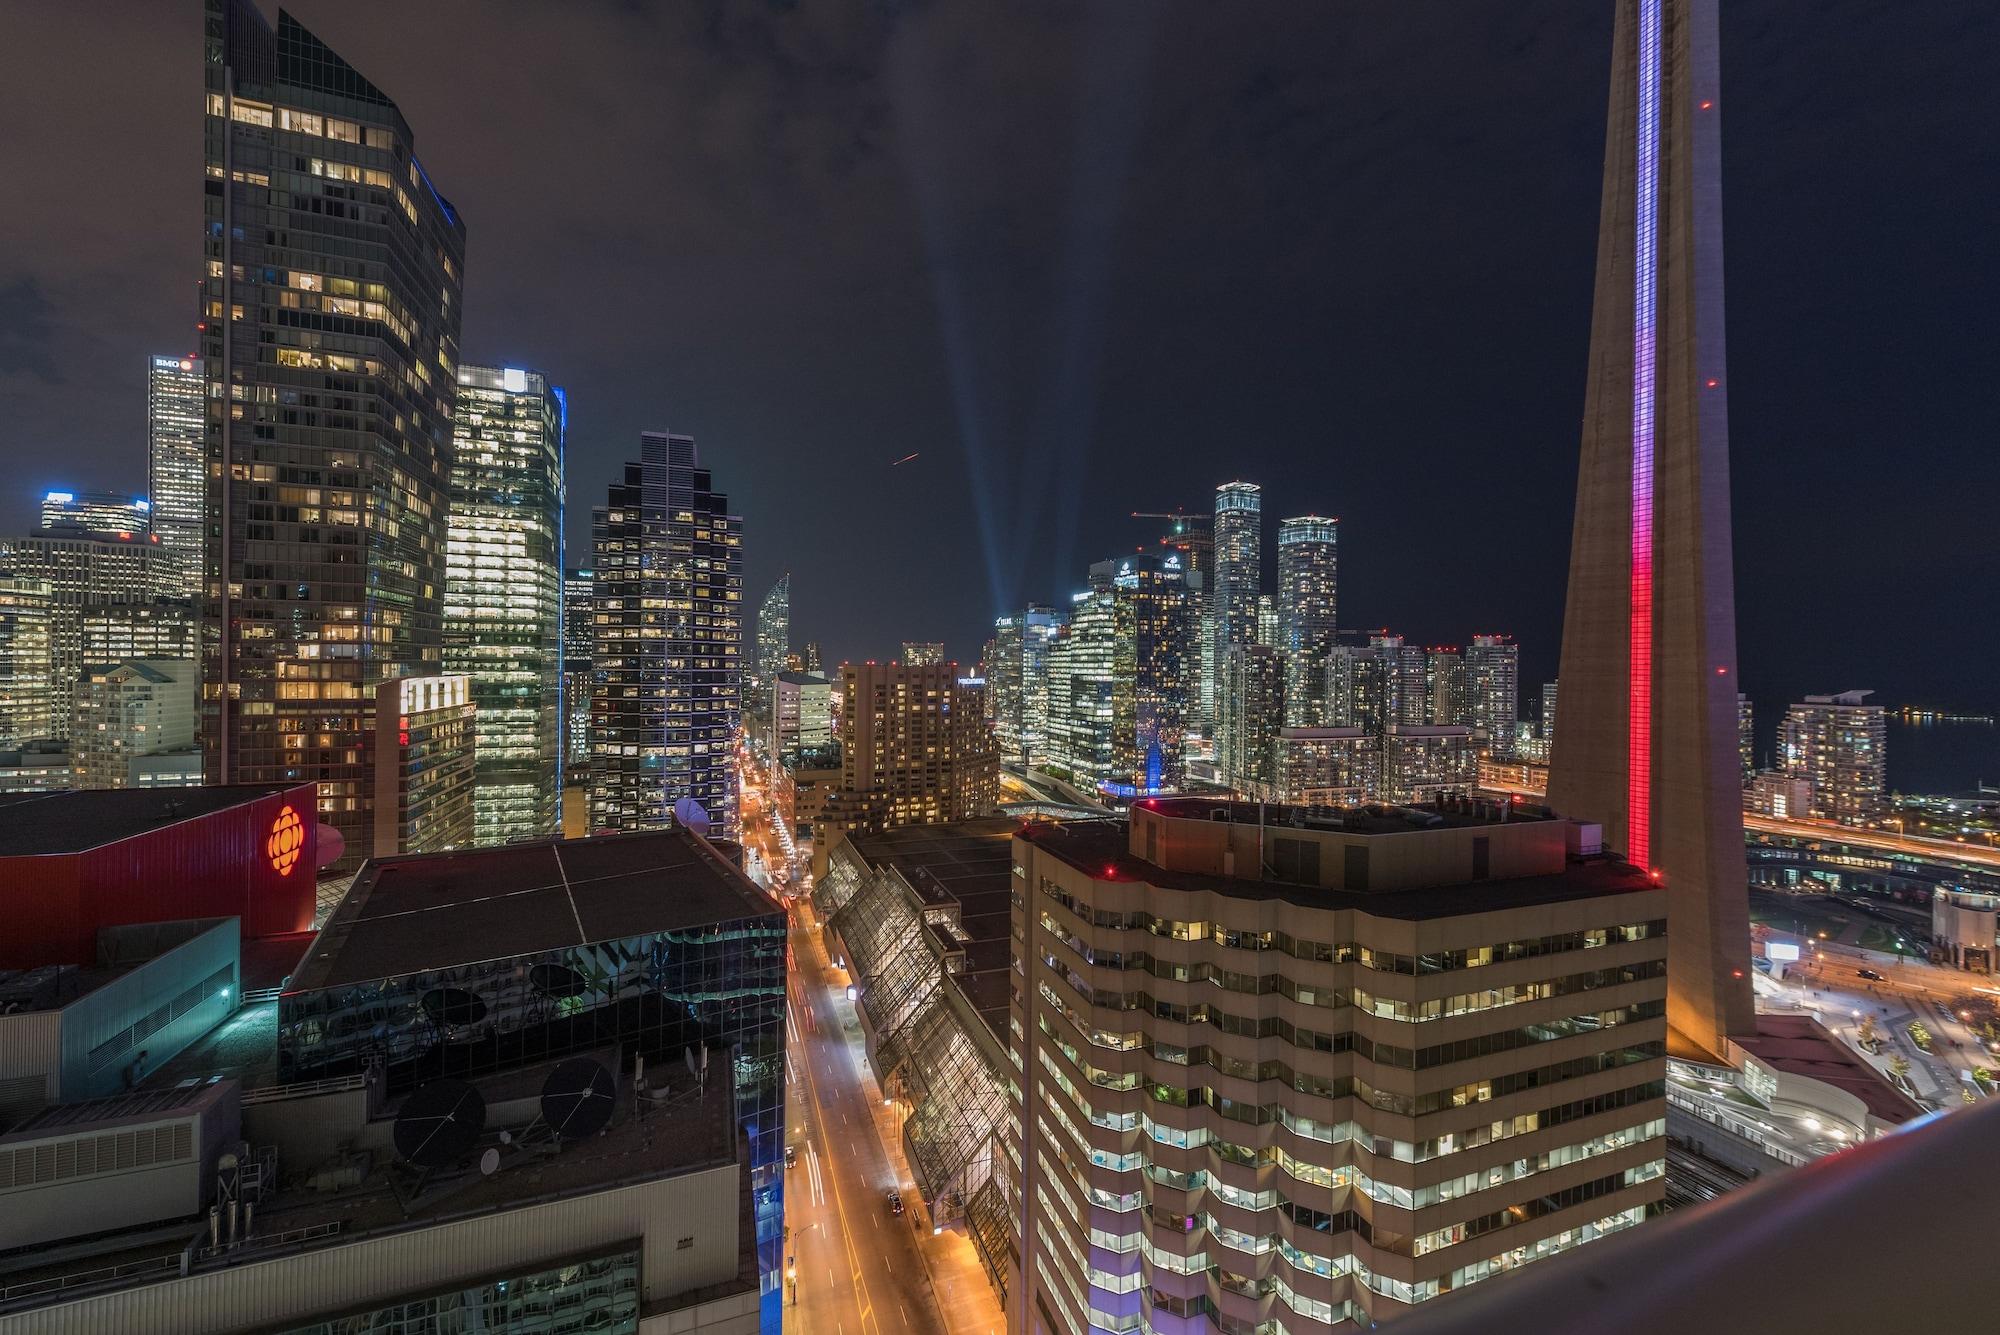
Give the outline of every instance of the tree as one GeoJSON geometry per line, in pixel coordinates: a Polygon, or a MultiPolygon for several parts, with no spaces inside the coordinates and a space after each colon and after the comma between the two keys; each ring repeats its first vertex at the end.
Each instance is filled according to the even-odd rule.
{"type": "Polygon", "coordinates": [[[1988,1068],[1982,1065],[1974,1068],[1972,1074],[1975,1081],[1983,1086],[1989,1086],[1993,1084],[1994,1080],[1993,1072],[1988,1068]]]}
{"type": "Polygon", "coordinates": [[[1877,1043],[1876,1021],[1872,1014],[1868,1014],[1861,1019],[1858,1031],[1858,1038],[1861,1045],[1872,1051],[1877,1043]]]}
{"type": "Polygon", "coordinates": [[[1891,1058],[1889,1065],[1892,1076],[1899,1084],[1906,1084],[1911,1062],[1900,1055],[1891,1058]]]}
{"type": "Polygon", "coordinates": [[[1932,1050],[1933,1044],[1933,1035],[1921,1021],[1910,1023],[1908,1031],[1912,1039],[1921,1050],[1928,1052],[1932,1050]]]}

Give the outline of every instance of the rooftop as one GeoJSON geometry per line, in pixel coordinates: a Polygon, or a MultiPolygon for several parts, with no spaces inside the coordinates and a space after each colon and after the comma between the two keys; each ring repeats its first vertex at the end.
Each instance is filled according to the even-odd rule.
{"type": "Polygon", "coordinates": [[[0,795],[0,858],[76,854],[180,823],[200,819],[231,808],[291,790],[296,784],[248,784],[175,788],[37,792],[0,795]]]}
{"type": "Polygon", "coordinates": [[[1599,857],[1569,863],[1561,873],[1375,892],[1357,892],[1264,879],[1256,880],[1165,869],[1129,853],[1126,822],[1092,820],[1035,824],[1019,829],[1019,836],[1098,880],[1129,880],[1169,889],[1212,892],[1244,899],[1277,899],[1302,907],[1326,910],[1357,910],[1378,918],[1413,921],[1660,890],[1638,869],[1615,858],[1599,857]]]}
{"type": "Polygon", "coordinates": [[[1347,808],[1325,809],[1286,804],[1190,797],[1143,799],[1139,807],[1171,819],[1217,820],[1363,836],[1408,834],[1432,829],[1480,827],[1504,823],[1545,822],[1557,819],[1546,807],[1524,803],[1469,799],[1419,807],[1378,804],[1347,808]]]}
{"type": "Polygon", "coordinates": [[[1911,1122],[1924,1115],[1924,1109],[1892,1086],[1877,1071],[1810,1016],[1761,1013],[1756,1016],[1756,1035],[1731,1039],[1734,1044],[1759,1061],[1777,1071],[1806,1076],[1834,1086],[1860,1099],[1872,1115],[1893,1125],[1911,1122]]]}
{"type": "Polygon", "coordinates": [[[964,970],[947,975],[1003,1043],[1009,997],[1012,837],[1021,827],[1018,821],[1005,817],[984,817],[943,825],[909,826],[882,832],[852,832],[846,837],[870,866],[893,866],[915,890],[927,909],[957,906],[960,935],[932,928],[946,948],[964,954],[964,970]]]}
{"type": "Polygon", "coordinates": [[[297,992],[404,975],[415,972],[776,913],[779,907],[707,840],[680,828],[372,860],[366,865],[294,973],[288,990],[297,992]]]}

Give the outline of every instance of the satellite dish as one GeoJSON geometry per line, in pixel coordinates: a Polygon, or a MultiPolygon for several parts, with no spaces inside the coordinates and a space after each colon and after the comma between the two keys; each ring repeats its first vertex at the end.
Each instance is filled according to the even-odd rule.
{"type": "Polygon", "coordinates": [[[676,824],[687,828],[698,834],[706,835],[710,828],[710,817],[704,807],[692,797],[683,797],[675,801],[673,812],[676,824]]]}
{"type": "Polygon", "coordinates": [[[553,963],[539,963],[529,969],[529,982],[537,993],[548,1000],[566,1000],[580,996],[588,989],[588,981],[581,973],[565,965],[553,963]]]}
{"type": "Polygon", "coordinates": [[[420,1007],[432,1021],[441,1025],[462,1025],[476,1023],[487,1015],[487,1004],[477,995],[461,988],[434,988],[424,993],[420,999],[420,1007]]]}
{"type": "Polygon", "coordinates": [[[470,1085],[456,1079],[441,1079],[419,1088],[404,1103],[393,1125],[392,1140],[398,1155],[408,1163],[424,1169],[438,1169],[459,1160],[470,1151],[485,1126],[484,1098],[470,1085]]]}
{"type": "Polygon", "coordinates": [[[497,1171],[500,1164],[500,1155],[498,1149],[489,1147],[482,1153],[479,1163],[479,1168],[482,1176],[491,1176],[497,1171]]]}
{"type": "Polygon", "coordinates": [[[687,1069],[690,1074],[696,1073],[696,1062],[694,1051],[690,1046],[684,1049],[684,1058],[687,1069]]]}
{"type": "Polygon", "coordinates": [[[609,1071],[594,1060],[579,1057],[565,1060],[555,1067],[545,1082],[540,1101],[542,1119],[562,1141],[580,1140],[600,1130],[608,1123],[615,1105],[616,1084],[609,1071]]]}

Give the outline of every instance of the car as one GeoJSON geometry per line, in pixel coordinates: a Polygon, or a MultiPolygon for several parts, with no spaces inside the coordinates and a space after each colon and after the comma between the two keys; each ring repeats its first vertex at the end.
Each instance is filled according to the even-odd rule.
{"type": "Polygon", "coordinates": [[[797,1145],[787,1144],[785,1151],[785,1165],[788,1169],[796,1167],[798,1156],[797,1145]]]}
{"type": "Polygon", "coordinates": [[[886,1193],[886,1199],[889,1211],[892,1215],[902,1215],[905,1209],[903,1200],[900,1191],[892,1188],[886,1193]]]}
{"type": "Polygon", "coordinates": [[[1873,969],[1864,967],[1857,969],[1857,973],[1861,978],[1873,981],[1879,981],[1883,979],[1884,975],[1873,969]]]}

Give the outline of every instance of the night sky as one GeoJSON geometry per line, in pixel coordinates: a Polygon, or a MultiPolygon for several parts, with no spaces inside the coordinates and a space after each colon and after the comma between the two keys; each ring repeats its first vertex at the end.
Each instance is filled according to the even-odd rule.
{"type": "MultiPolygon", "coordinates": [[[[1267,552],[1283,514],[1342,517],[1342,622],[1441,643],[1496,629],[1522,639],[1524,700],[1556,666],[1587,342],[1612,7],[1608,0],[1255,4],[641,4],[298,0],[297,16],[402,106],[429,174],[468,220],[465,357],[542,369],[571,394],[569,555],[588,561],[588,512],[646,427],[691,433],[745,521],[749,605],[789,568],[796,640],[819,639],[830,657],[892,657],[899,639],[938,639],[969,662],[996,612],[1081,588],[1085,565],[1156,536],[1128,512],[1208,507],[1215,483],[1239,476],[1265,485],[1267,552]]],[[[1741,676],[1762,705],[1811,690],[1875,687],[1880,700],[1995,708],[2000,294],[2000,100],[1991,77],[2000,12],[1989,0],[1794,0],[1724,6],[1724,114],[1732,429],[1741,676]]],[[[0,531],[23,531],[47,486],[143,488],[145,356],[189,349],[200,254],[200,5],[194,0],[9,7],[0,229],[0,531]]]]}

